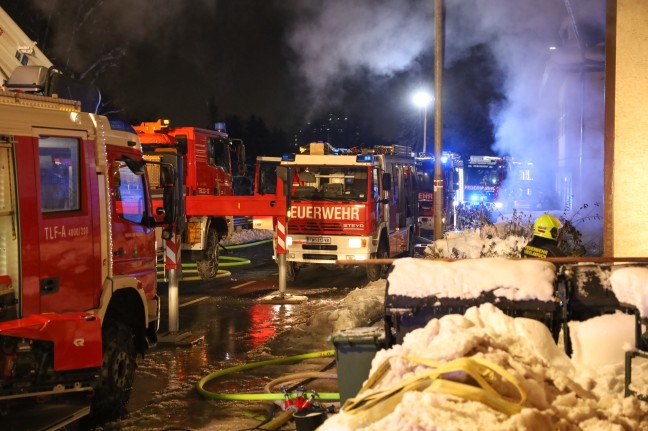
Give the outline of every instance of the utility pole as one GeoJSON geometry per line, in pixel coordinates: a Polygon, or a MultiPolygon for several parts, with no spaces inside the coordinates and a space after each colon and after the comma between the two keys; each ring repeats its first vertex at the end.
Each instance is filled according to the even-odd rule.
{"type": "Polygon", "coordinates": [[[433,196],[434,202],[434,240],[441,239],[443,235],[443,181],[441,165],[442,143],[442,83],[443,61],[443,0],[435,0],[435,6],[434,10],[435,20],[434,79],[434,97],[435,101],[434,106],[434,192],[433,196]]]}

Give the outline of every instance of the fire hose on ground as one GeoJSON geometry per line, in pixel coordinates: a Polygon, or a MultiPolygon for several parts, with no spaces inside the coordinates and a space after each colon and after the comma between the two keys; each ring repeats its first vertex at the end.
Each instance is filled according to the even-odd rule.
{"type": "MultiPolygon", "coordinates": [[[[231,276],[231,272],[221,269],[222,268],[247,265],[251,263],[249,259],[230,256],[219,256],[219,268],[214,278],[222,278],[231,276]]],[[[264,240],[229,246],[218,245],[226,251],[237,249],[255,246],[273,241],[270,239],[264,240]]],[[[188,272],[193,272],[197,267],[197,263],[182,263],[182,269],[188,269],[188,272]]],[[[183,276],[182,281],[199,281],[203,279],[198,276],[183,276]]],[[[163,270],[165,264],[157,264],[158,271],[163,270]]],[[[161,283],[165,279],[158,279],[161,283]]]]}
{"type": "Polygon", "coordinates": [[[275,386],[302,379],[306,379],[337,378],[337,374],[318,372],[297,373],[276,379],[268,383],[265,387],[266,393],[217,393],[206,390],[204,386],[211,381],[220,377],[234,373],[245,371],[270,365],[292,364],[303,360],[335,356],[335,350],[322,351],[291,356],[251,363],[242,364],[213,372],[200,380],[197,385],[198,392],[204,397],[219,400],[258,401],[284,401],[285,411],[273,419],[263,424],[263,429],[273,430],[278,429],[292,418],[295,411],[307,405],[311,405],[312,401],[316,398],[320,400],[332,401],[336,402],[340,400],[339,392],[331,393],[316,393],[312,391],[309,400],[301,394],[289,394],[285,392],[271,392],[275,386]]]}

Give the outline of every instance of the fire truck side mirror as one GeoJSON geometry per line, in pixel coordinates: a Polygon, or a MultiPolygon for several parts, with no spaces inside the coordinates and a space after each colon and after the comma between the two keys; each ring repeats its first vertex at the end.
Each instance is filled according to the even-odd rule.
{"type": "Polygon", "coordinates": [[[131,158],[126,155],[123,155],[121,160],[125,163],[130,170],[136,175],[143,175],[145,172],[144,165],[145,167],[145,162],[141,162],[131,158]]]}
{"type": "Polygon", "coordinates": [[[288,171],[287,167],[278,165],[276,168],[276,171],[277,177],[281,179],[282,181],[287,182],[288,178],[288,171]]]}
{"type": "Polygon", "coordinates": [[[173,186],[165,186],[163,192],[163,205],[164,223],[172,224],[176,221],[177,213],[177,203],[176,188],[173,186]]]}

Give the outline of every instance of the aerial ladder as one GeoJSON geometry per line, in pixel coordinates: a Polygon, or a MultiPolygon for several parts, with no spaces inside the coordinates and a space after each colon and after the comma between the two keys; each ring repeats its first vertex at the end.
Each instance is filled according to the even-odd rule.
{"type": "Polygon", "coordinates": [[[53,65],[51,62],[37,46],[37,43],[29,38],[3,9],[0,6],[0,84],[4,86],[11,76],[14,70],[20,66],[41,66],[50,69],[53,65]]]}

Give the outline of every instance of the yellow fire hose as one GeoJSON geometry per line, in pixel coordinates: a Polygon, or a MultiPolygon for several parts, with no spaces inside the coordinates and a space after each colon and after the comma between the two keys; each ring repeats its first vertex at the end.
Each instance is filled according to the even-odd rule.
{"type": "Polygon", "coordinates": [[[427,371],[418,373],[389,387],[374,390],[375,385],[380,382],[390,369],[390,358],[384,361],[368,379],[355,398],[348,399],[341,410],[351,416],[350,425],[352,429],[365,427],[391,413],[400,402],[405,393],[409,391],[434,392],[452,395],[468,400],[477,401],[510,416],[520,412],[526,399],[526,393],[518,379],[497,364],[477,357],[458,358],[448,362],[437,361],[425,358],[397,355],[403,359],[430,367],[427,371]],[[507,383],[518,392],[516,400],[509,398],[499,393],[492,384],[497,381],[507,383]],[[457,374],[471,377],[472,382],[452,381],[449,377],[457,374]]]}
{"type": "MultiPolygon", "coordinates": [[[[335,350],[327,350],[325,351],[315,352],[286,357],[239,365],[214,372],[201,379],[197,385],[197,390],[203,397],[221,400],[226,400],[253,401],[264,400],[275,401],[284,400],[286,395],[283,393],[247,393],[243,394],[229,393],[217,393],[208,391],[203,387],[209,382],[223,376],[237,372],[245,371],[270,365],[290,364],[308,359],[311,359],[335,356],[335,350]]],[[[319,393],[318,398],[322,400],[333,401],[339,401],[340,397],[339,393],[319,393]]]]}
{"type": "MultiPolygon", "coordinates": [[[[256,401],[261,400],[276,401],[285,400],[287,394],[283,393],[248,393],[242,394],[226,393],[217,393],[208,391],[203,387],[209,382],[223,376],[234,373],[270,365],[292,364],[303,360],[335,356],[335,350],[322,351],[292,356],[239,365],[214,372],[201,379],[197,385],[197,390],[203,397],[222,400],[256,401]]],[[[262,429],[267,430],[278,430],[286,423],[291,420],[295,412],[292,408],[282,412],[272,419],[264,423],[262,429]]],[[[334,401],[339,401],[340,397],[339,393],[318,393],[317,398],[321,400],[334,401]]],[[[299,376],[299,373],[290,377],[299,376]]],[[[277,382],[282,379],[278,379],[272,382],[277,382]]],[[[290,394],[294,399],[295,395],[290,394]]]]}
{"type": "MultiPolygon", "coordinates": [[[[220,268],[240,266],[247,265],[251,263],[249,259],[230,256],[219,256],[219,263],[217,273],[214,278],[223,278],[228,277],[232,274],[230,271],[220,269],[220,268]]],[[[273,240],[269,239],[268,240],[264,240],[241,244],[230,246],[220,246],[226,250],[237,249],[254,246],[270,242],[273,240]]],[[[183,270],[190,268],[186,273],[193,273],[198,265],[195,263],[182,263],[183,270]]],[[[181,281],[199,281],[203,280],[202,277],[189,275],[190,276],[183,276],[181,281]]],[[[161,263],[157,265],[158,272],[158,276],[164,276],[164,264],[161,263]]],[[[164,282],[165,278],[158,278],[157,282],[164,282]]]]}

